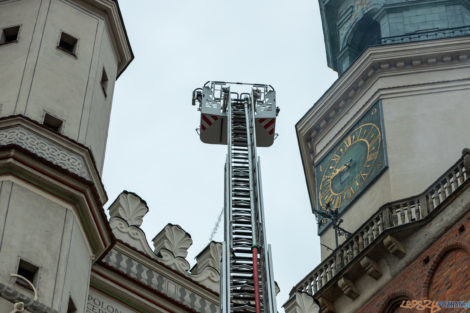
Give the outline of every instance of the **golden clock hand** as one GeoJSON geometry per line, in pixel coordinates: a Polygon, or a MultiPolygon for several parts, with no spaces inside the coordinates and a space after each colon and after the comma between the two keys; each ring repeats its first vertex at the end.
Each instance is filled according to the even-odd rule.
{"type": "Polygon", "coordinates": [[[336,169],[332,176],[332,179],[340,173],[346,168],[349,168],[352,161],[352,159],[349,159],[345,164],[338,169],[336,169]]]}

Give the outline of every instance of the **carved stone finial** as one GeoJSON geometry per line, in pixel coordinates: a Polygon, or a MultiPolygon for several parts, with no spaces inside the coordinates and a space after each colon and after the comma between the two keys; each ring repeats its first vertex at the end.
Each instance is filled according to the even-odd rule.
{"type": "Polygon", "coordinates": [[[167,224],[161,232],[155,236],[153,240],[155,252],[160,261],[171,268],[177,270],[186,274],[189,269],[189,264],[185,258],[188,253],[188,249],[192,244],[192,240],[189,234],[180,227],[179,225],[167,224]]]}
{"type": "Polygon", "coordinates": [[[183,229],[178,225],[175,225],[168,223],[161,232],[154,237],[153,241],[155,252],[158,255],[161,249],[164,248],[172,252],[175,257],[180,257],[185,258],[188,253],[188,249],[193,243],[190,235],[183,229]]]}
{"type": "Polygon", "coordinates": [[[388,249],[390,253],[400,259],[404,257],[406,253],[406,251],[402,244],[396,239],[392,236],[388,235],[383,241],[384,246],[388,249]]]}
{"type": "Polygon", "coordinates": [[[123,219],[127,222],[129,226],[141,226],[143,221],[143,217],[147,214],[149,210],[145,201],[135,194],[127,191],[123,191],[113,203],[109,209],[109,213],[111,217],[119,217],[123,219]]]}
{"type": "Polygon", "coordinates": [[[288,302],[284,307],[286,313],[316,313],[320,312],[320,307],[315,301],[313,297],[306,293],[302,292],[296,292],[295,294],[288,302]]]}
{"type": "Polygon", "coordinates": [[[197,262],[192,271],[193,274],[198,274],[204,271],[205,268],[210,267],[214,268],[218,272],[220,272],[220,262],[222,254],[222,244],[218,242],[212,241],[195,257],[197,262]]]}
{"type": "Polygon", "coordinates": [[[110,215],[111,217],[109,221],[110,226],[115,237],[138,250],[143,252],[152,257],[156,257],[149,245],[144,232],[139,227],[142,223],[143,217],[149,210],[144,200],[135,194],[124,190],[112,204],[109,209],[110,215]]]}
{"type": "Polygon", "coordinates": [[[366,256],[360,261],[361,266],[362,266],[368,275],[377,280],[378,279],[382,276],[379,265],[373,260],[366,256]]]}
{"type": "Polygon", "coordinates": [[[357,298],[360,295],[358,291],[353,282],[349,280],[344,277],[342,277],[338,282],[338,286],[342,289],[343,293],[348,297],[353,300],[357,298]]]}
{"type": "Polygon", "coordinates": [[[202,251],[199,255],[196,256],[197,263],[192,269],[192,274],[191,278],[196,281],[210,289],[216,292],[220,292],[220,262],[222,254],[222,244],[217,242],[211,241],[202,251]]]}
{"type": "Polygon", "coordinates": [[[296,313],[318,313],[320,309],[319,307],[311,296],[305,293],[297,293],[295,297],[296,309],[296,313]]]}

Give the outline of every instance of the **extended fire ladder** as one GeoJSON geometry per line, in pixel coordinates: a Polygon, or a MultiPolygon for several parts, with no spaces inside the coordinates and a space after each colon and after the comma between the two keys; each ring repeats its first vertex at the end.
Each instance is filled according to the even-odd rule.
{"type": "MultiPolygon", "coordinates": [[[[274,92],[270,86],[262,85],[254,85],[251,94],[230,92],[230,84],[220,82],[212,83],[211,93],[207,90],[196,89],[193,95],[193,101],[199,102],[202,113],[201,128],[204,120],[219,121],[223,126],[225,120],[226,130],[221,129],[220,138],[221,143],[227,143],[228,149],[225,171],[224,239],[223,244],[220,303],[222,313],[243,313],[248,312],[259,313],[263,312],[276,313],[275,287],[274,283],[270,245],[266,244],[266,235],[264,225],[264,215],[261,185],[260,164],[256,154],[257,139],[256,128],[256,123],[261,123],[262,128],[258,124],[258,128],[270,132],[269,127],[263,127],[272,122],[278,114],[273,95],[266,92],[274,92]],[[220,116],[212,115],[204,110],[204,106],[214,106],[214,102],[220,104],[220,116]],[[217,84],[221,87],[219,97],[215,96],[217,84]],[[261,112],[264,104],[264,109],[270,108],[272,112],[261,112]],[[268,119],[271,115],[275,116],[272,120],[268,119]],[[204,117],[205,112],[208,116],[204,117]]],[[[257,137],[265,141],[267,137],[257,137]]],[[[217,127],[214,122],[211,126],[217,127]]]]}

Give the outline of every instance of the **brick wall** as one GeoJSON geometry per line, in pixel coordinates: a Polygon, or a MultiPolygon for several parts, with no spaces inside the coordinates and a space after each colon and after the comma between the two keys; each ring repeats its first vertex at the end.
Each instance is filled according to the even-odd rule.
{"type": "MultiPolygon", "coordinates": [[[[356,312],[361,313],[407,313],[424,312],[414,309],[400,308],[400,304],[404,299],[417,300],[454,301],[462,301],[466,302],[470,300],[470,211],[465,216],[444,233],[442,237],[429,247],[414,261],[410,264],[398,275],[372,297],[370,301],[356,312]]],[[[468,312],[464,309],[452,308],[442,308],[439,312],[447,313],[468,312]]]]}

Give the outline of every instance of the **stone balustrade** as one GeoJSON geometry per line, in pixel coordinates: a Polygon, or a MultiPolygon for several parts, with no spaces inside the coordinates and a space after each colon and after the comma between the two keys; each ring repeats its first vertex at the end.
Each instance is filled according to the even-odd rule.
{"type": "MultiPolygon", "coordinates": [[[[470,150],[464,149],[462,157],[451,168],[432,184],[429,188],[419,195],[389,203],[383,206],[329,256],[292,289],[290,293],[290,297],[294,296],[296,292],[303,292],[313,296],[329,283],[333,278],[339,277],[338,273],[349,264],[381,235],[385,232],[394,228],[423,221],[433,212],[439,210],[444,202],[451,197],[453,197],[463,184],[469,180],[470,158],[470,150]]],[[[397,256],[400,257],[400,247],[395,247],[389,248],[397,252],[397,256]]],[[[395,243],[389,239],[389,245],[393,246],[395,243]]]]}

